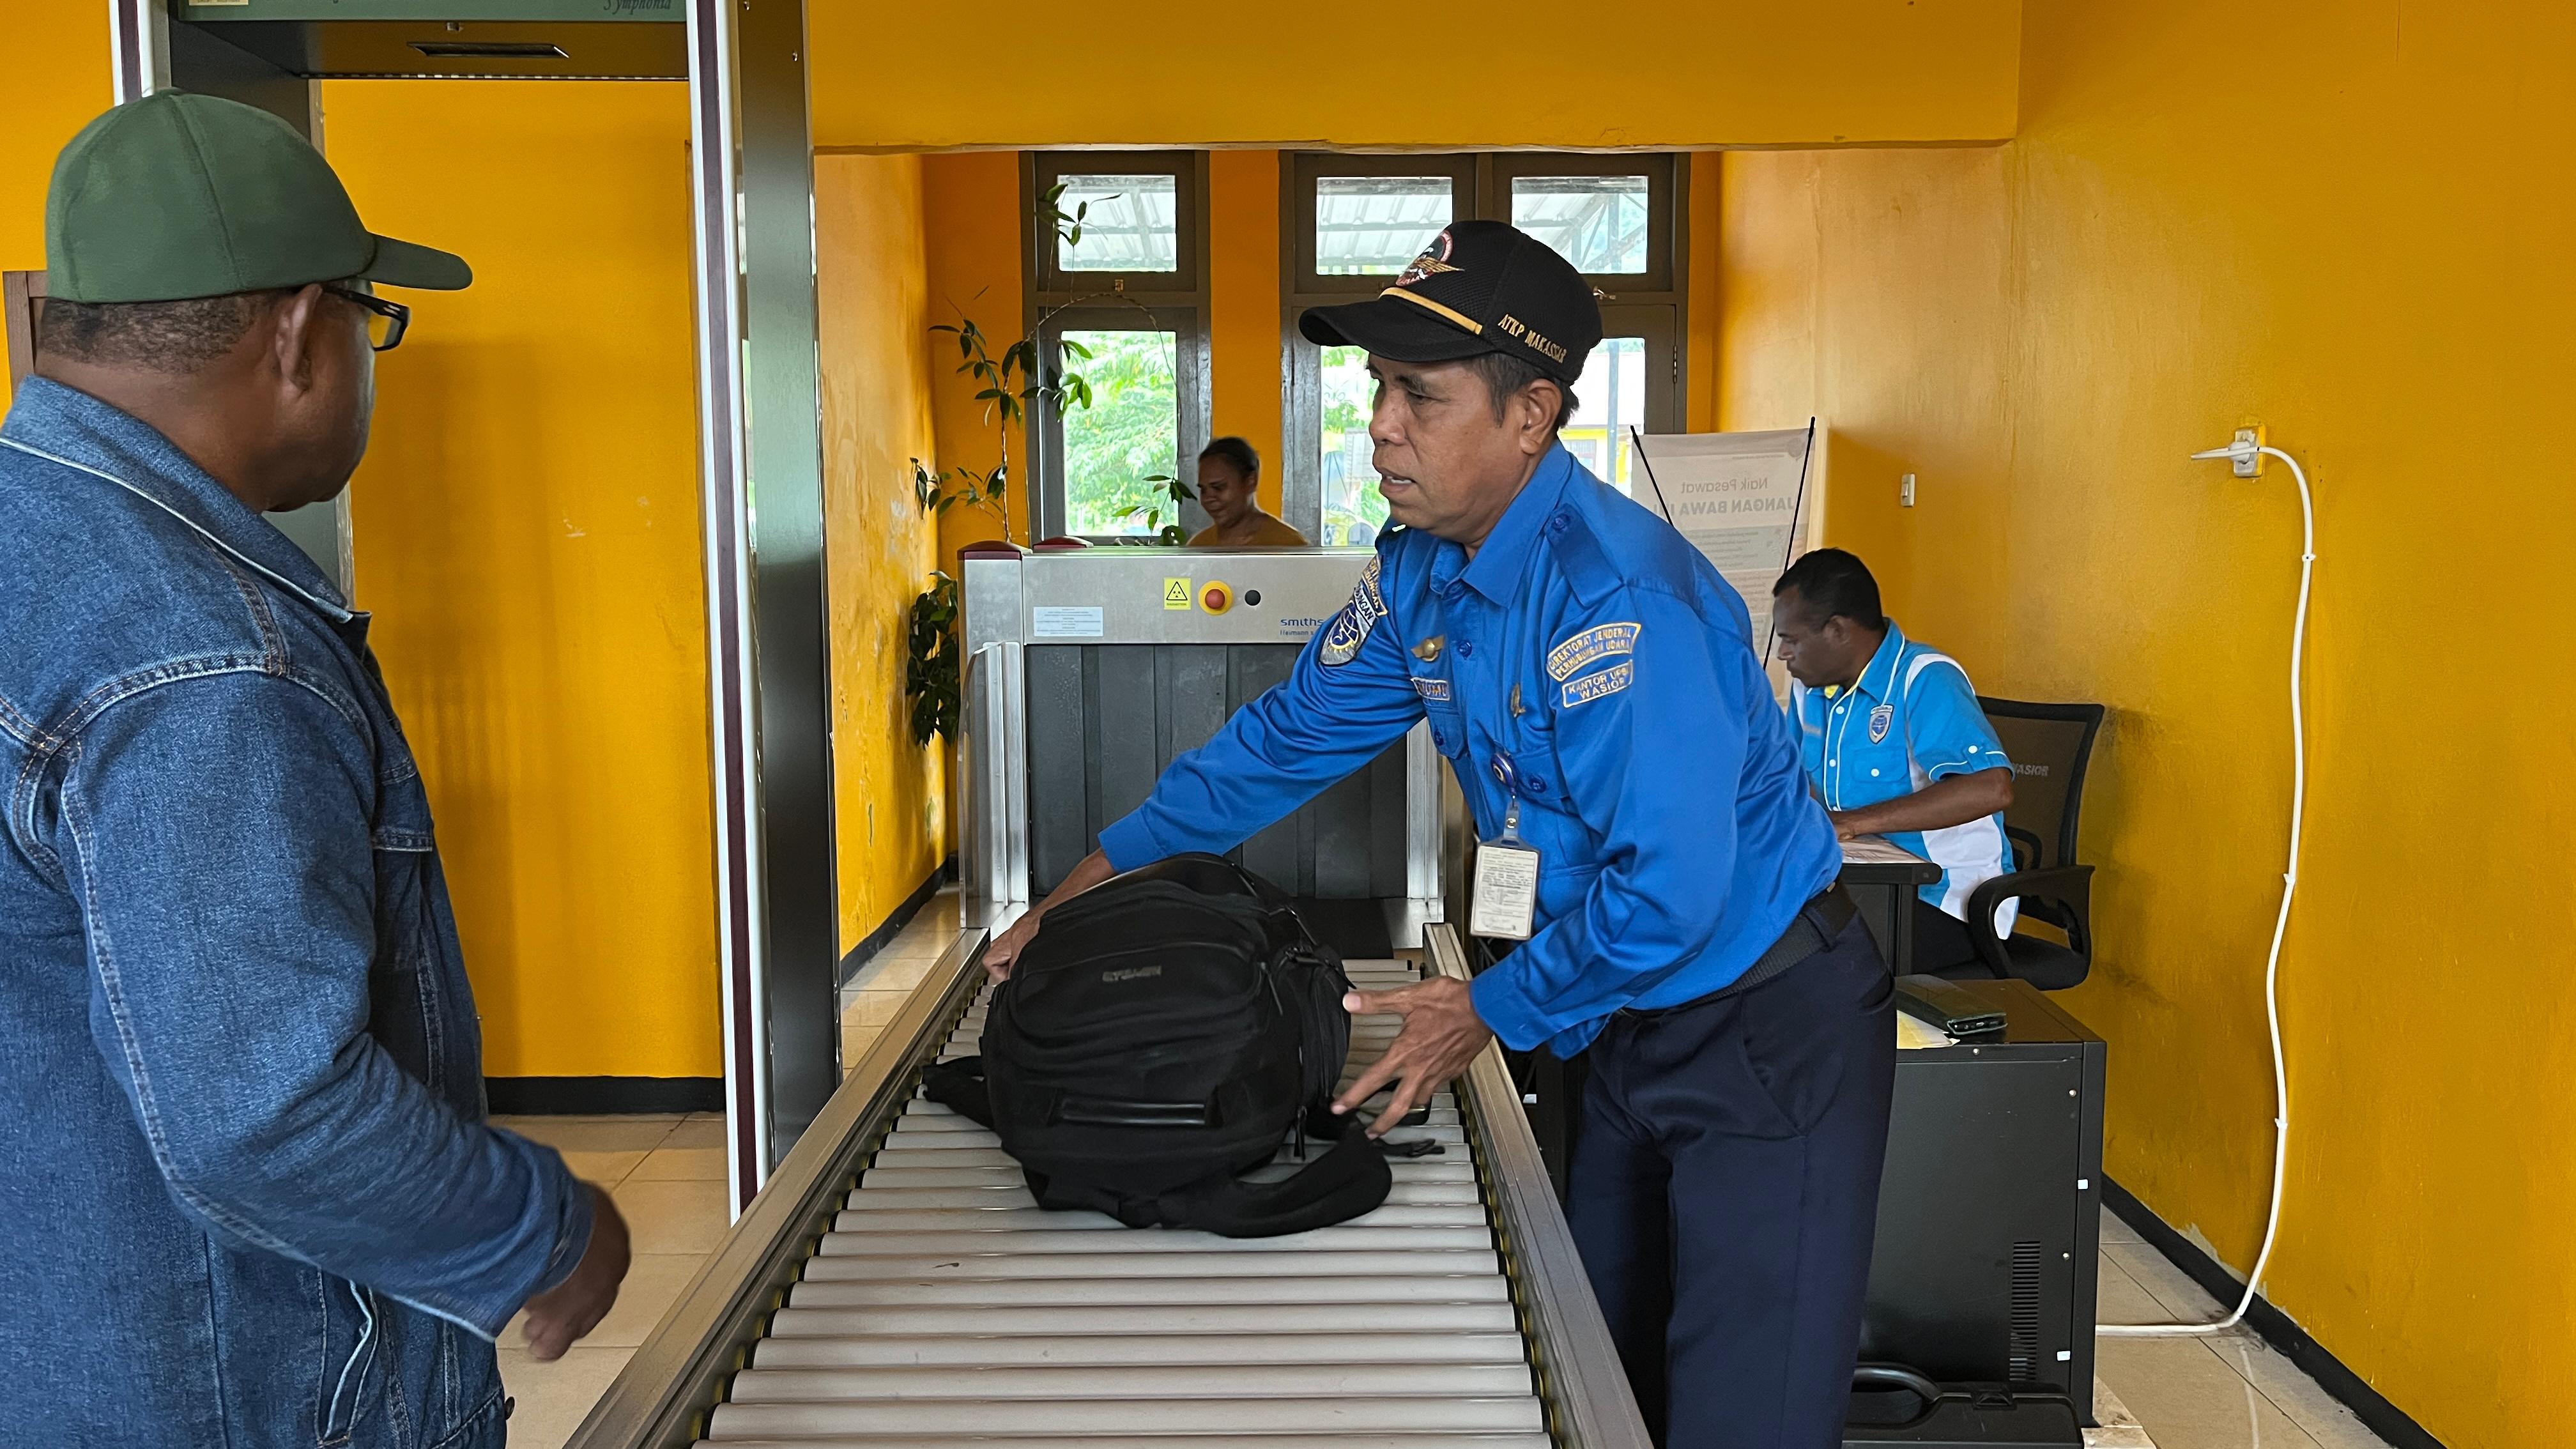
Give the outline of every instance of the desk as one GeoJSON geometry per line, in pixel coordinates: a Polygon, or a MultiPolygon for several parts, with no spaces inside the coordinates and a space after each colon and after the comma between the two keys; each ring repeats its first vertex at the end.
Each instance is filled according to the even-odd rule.
{"type": "Polygon", "coordinates": [[[1913,970],[1914,918],[1912,907],[1918,887],[1939,880],[1941,868],[1876,836],[1865,836],[1842,842],[1843,866],[1838,880],[1849,892],[1894,974],[1907,975],[1913,970]]]}

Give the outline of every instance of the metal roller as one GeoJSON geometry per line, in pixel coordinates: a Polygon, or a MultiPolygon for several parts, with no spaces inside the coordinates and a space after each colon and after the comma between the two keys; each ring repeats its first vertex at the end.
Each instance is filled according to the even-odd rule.
{"type": "MultiPolygon", "coordinates": [[[[1390,1137],[1425,1154],[1389,1160],[1394,1186],[1384,1206],[1343,1224],[1282,1238],[1229,1239],[1202,1232],[1125,1228],[1102,1213],[1042,1211],[994,1133],[917,1094],[920,1065],[976,1050],[990,993],[974,960],[979,935],[945,956],[572,1441],[576,1449],[960,1449],[974,1444],[1059,1449],[1643,1449],[1647,1443],[1497,1051],[1390,1137]]],[[[1355,1021],[1345,1085],[1383,1052],[1402,1023],[1383,1015],[1355,1021]]],[[[1419,980],[1411,961],[1352,962],[1354,985],[1380,991],[1419,980]]],[[[1288,1142],[1258,1177],[1290,1173],[1325,1145],[1288,1142]]],[[[1428,953],[1437,969],[1463,976],[1453,938],[1435,927],[1428,953]]]]}

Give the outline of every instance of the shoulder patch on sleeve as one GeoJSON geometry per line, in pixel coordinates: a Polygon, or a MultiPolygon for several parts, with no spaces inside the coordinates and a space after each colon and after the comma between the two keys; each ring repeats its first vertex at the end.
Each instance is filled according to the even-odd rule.
{"type": "Polygon", "coordinates": [[[1366,565],[1350,600],[1326,627],[1319,649],[1319,662],[1326,667],[1344,666],[1357,655],[1375,624],[1388,614],[1378,587],[1382,559],[1374,555],[1366,565]]]}
{"type": "Polygon", "coordinates": [[[1552,649],[1546,659],[1546,666],[1551,678],[1561,681],[1598,660],[1633,653],[1641,628],[1640,623],[1623,621],[1597,625],[1570,636],[1552,649]]]}
{"type": "Polygon", "coordinates": [[[1564,683],[1561,690],[1562,707],[1570,707],[1591,702],[1625,690],[1633,681],[1633,661],[1624,661],[1611,667],[1564,683]]]}

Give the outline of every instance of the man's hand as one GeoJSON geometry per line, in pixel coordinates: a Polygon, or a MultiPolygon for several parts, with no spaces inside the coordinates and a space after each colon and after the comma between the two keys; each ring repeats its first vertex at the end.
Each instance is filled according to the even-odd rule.
{"type": "Polygon", "coordinates": [[[612,1308],[631,1259],[628,1230],[606,1190],[584,1183],[593,1196],[594,1219],[591,1239],[580,1262],[564,1282],[528,1300],[525,1333],[533,1358],[541,1362],[558,1360],[574,1342],[591,1332],[612,1308]]]}
{"type": "Polygon", "coordinates": [[[1047,898],[1022,915],[986,946],[981,963],[992,982],[1005,981],[1015,960],[1037,933],[1042,916],[1047,910],[1111,878],[1116,872],[1104,852],[1096,849],[1075,866],[1047,898]]]}
{"type": "Polygon", "coordinates": [[[986,947],[981,961],[990,981],[998,982],[1007,979],[1012,964],[1037,932],[1043,911],[1041,907],[1028,911],[1019,917],[986,947]]]}
{"type": "Polygon", "coordinates": [[[1458,1076],[1494,1037],[1490,1029],[1476,1016],[1467,984],[1448,977],[1437,977],[1415,986],[1380,992],[1352,992],[1344,997],[1344,1007],[1353,1017],[1392,1013],[1404,1018],[1401,1029],[1382,1057],[1332,1104],[1335,1114],[1348,1114],[1391,1081],[1400,1081],[1388,1105],[1371,1126],[1368,1136],[1381,1137],[1446,1083],[1458,1076]]]}
{"type": "Polygon", "coordinates": [[[1828,811],[1829,817],[1840,841],[1848,841],[1872,833],[1866,825],[1854,820],[1857,812],[1841,811],[1828,811]]]}

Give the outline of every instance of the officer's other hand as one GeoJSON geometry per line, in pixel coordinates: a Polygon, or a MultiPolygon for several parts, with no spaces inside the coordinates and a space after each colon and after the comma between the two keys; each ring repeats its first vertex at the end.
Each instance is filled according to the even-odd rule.
{"type": "Polygon", "coordinates": [[[1392,1081],[1398,1083],[1387,1107],[1377,1116],[1367,1135],[1380,1138],[1442,1086],[1462,1073],[1492,1039],[1492,1033],[1475,1013],[1466,983],[1440,976],[1415,986],[1380,992],[1350,992],[1342,1003],[1353,1017],[1394,1013],[1402,1018],[1401,1029],[1382,1057],[1332,1104],[1335,1114],[1348,1114],[1392,1081]]]}
{"type": "Polygon", "coordinates": [[[1020,917],[987,945],[983,958],[984,969],[991,980],[998,983],[1008,978],[1013,963],[1038,932],[1040,920],[1047,910],[1110,879],[1116,872],[1104,852],[1096,848],[1073,868],[1052,893],[1020,917]]]}
{"type": "Polygon", "coordinates": [[[555,1287],[528,1300],[525,1333],[532,1357],[541,1362],[559,1359],[573,1343],[591,1332],[613,1307],[631,1259],[628,1230],[607,1192],[593,1184],[582,1184],[593,1196],[593,1230],[587,1249],[571,1275],[555,1287]]]}
{"type": "Polygon", "coordinates": [[[1870,833],[1866,827],[1855,820],[1855,812],[1829,811],[1829,816],[1836,830],[1839,841],[1849,841],[1870,833]]]}
{"type": "Polygon", "coordinates": [[[1024,913],[987,945],[981,962],[990,980],[997,982],[1007,979],[1012,965],[1031,939],[1036,935],[1042,913],[1041,909],[1024,913]]]}

